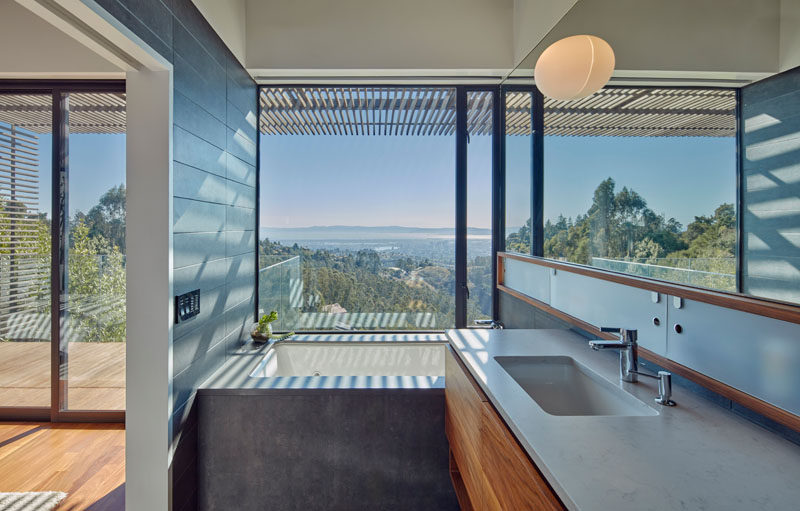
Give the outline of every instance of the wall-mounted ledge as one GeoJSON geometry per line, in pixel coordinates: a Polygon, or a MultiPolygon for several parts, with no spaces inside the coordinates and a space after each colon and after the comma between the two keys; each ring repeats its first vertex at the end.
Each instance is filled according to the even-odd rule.
{"type": "Polygon", "coordinates": [[[532,264],[569,272],[594,278],[691,300],[789,322],[800,324],[800,306],[789,303],[753,297],[735,293],[723,292],[630,275],[537,257],[511,253],[501,252],[498,256],[498,285],[503,285],[502,269],[504,258],[517,260],[532,264]]]}

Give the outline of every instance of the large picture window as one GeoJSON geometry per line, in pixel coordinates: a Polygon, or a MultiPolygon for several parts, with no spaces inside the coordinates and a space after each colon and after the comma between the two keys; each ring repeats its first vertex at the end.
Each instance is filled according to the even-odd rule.
{"type": "MultiPolygon", "coordinates": [[[[277,330],[438,330],[454,326],[455,250],[455,88],[432,87],[398,88],[374,87],[350,87],[328,88],[306,87],[276,88],[261,89],[259,285],[259,314],[278,311],[277,330]]],[[[476,239],[476,253],[484,250],[485,236],[476,239]]],[[[490,150],[483,144],[474,146],[476,152],[490,150]]]]}

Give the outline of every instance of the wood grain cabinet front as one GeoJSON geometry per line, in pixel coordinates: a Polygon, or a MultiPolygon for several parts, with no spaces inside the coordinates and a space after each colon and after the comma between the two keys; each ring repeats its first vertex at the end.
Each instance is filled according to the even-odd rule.
{"type": "Polygon", "coordinates": [[[451,453],[451,476],[463,511],[549,511],[565,509],[535,466],[495,411],[493,406],[452,350],[448,348],[446,363],[446,404],[445,427],[451,453]]]}
{"type": "Polygon", "coordinates": [[[484,472],[501,509],[507,511],[559,511],[565,509],[542,475],[523,450],[491,404],[487,402],[483,405],[482,414],[479,458],[484,472]]]}
{"type": "Polygon", "coordinates": [[[456,489],[461,501],[462,510],[469,509],[480,511],[495,509],[486,507],[485,502],[492,500],[485,495],[489,486],[481,469],[478,447],[480,440],[480,434],[483,404],[486,398],[474,382],[462,368],[452,352],[448,348],[446,362],[446,403],[445,428],[454,465],[450,467],[456,489]],[[463,495],[459,495],[458,484],[462,484],[470,502],[464,502],[463,495]]]}

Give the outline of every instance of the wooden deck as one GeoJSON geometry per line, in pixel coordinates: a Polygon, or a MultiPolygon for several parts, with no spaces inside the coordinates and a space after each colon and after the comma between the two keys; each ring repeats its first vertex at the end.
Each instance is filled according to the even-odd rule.
{"type": "Polygon", "coordinates": [[[67,498],[57,507],[55,511],[124,511],[125,477],[125,433],[123,424],[0,423],[0,492],[49,491],[61,491],[68,494],[67,498]]]}
{"type": "MultiPolygon", "coordinates": [[[[68,408],[74,410],[125,410],[125,343],[90,343],[76,342],[69,345],[68,389],[68,408]]],[[[0,406],[50,406],[50,343],[36,342],[0,342],[0,406]]]]}

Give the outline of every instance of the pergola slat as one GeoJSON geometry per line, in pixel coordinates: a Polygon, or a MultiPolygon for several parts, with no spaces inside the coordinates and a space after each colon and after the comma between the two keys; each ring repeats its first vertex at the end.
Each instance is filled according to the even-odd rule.
{"type": "MultiPolygon", "coordinates": [[[[267,134],[302,135],[428,135],[447,136],[455,133],[455,89],[447,87],[404,87],[396,88],[374,87],[319,88],[315,87],[263,87],[261,93],[262,114],[260,118],[260,132],[267,134]]],[[[589,97],[574,101],[559,101],[546,98],[544,116],[545,134],[557,136],[696,136],[729,137],[735,134],[735,94],[733,90],[722,89],[607,88],[589,97]]],[[[506,134],[524,136],[531,135],[530,93],[514,91],[506,94],[506,134]]],[[[470,91],[468,97],[468,128],[471,135],[489,135],[492,131],[491,93],[487,91],[470,91]]],[[[114,115],[112,111],[103,110],[103,116],[114,115]]]]}

